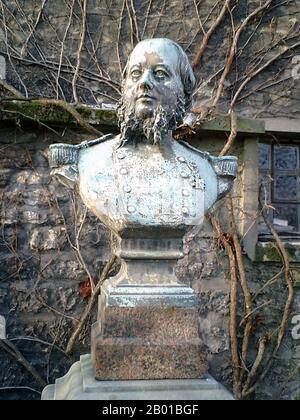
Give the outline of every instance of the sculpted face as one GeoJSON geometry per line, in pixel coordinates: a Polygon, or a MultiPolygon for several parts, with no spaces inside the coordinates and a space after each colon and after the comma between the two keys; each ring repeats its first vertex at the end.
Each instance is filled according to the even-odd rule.
{"type": "Polygon", "coordinates": [[[175,46],[166,40],[162,39],[153,39],[140,42],[133,51],[127,64],[124,88],[123,99],[127,107],[131,109],[136,117],[142,119],[153,117],[155,111],[160,105],[168,115],[174,115],[177,105],[179,96],[184,97],[184,92],[182,83],[179,72],[179,55],[175,46]]]}

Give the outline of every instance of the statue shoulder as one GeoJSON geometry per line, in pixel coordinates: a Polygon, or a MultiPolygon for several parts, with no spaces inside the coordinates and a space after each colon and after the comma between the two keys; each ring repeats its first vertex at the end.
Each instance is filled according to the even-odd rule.
{"type": "Polygon", "coordinates": [[[51,169],[66,165],[78,165],[79,155],[80,151],[110,140],[114,138],[114,134],[108,134],[94,140],[89,141],[85,141],[77,145],[73,145],[62,143],[53,144],[49,147],[48,156],[49,164],[51,169]]]}
{"type": "Polygon", "coordinates": [[[188,143],[184,141],[178,141],[179,144],[190,151],[196,152],[194,153],[203,159],[210,160],[211,156],[208,152],[204,152],[192,146],[188,143]]]}
{"type": "Polygon", "coordinates": [[[179,143],[191,151],[193,151],[199,156],[209,161],[215,171],[217,176],[229,176],[236,177],[237,171],[237,158],[234,156],[230,156],[216,157],[207,152],[204,152],[198,149],[183,141],[179,141],[179,143]]]}
{"type": "Polygon", "coordinates": [[[206,152],[201,151],[185,142],[181,141],[180,142],[182,145],[190,150],[194,151],[200,157],[207,160],[210,164],[214,171],[217,177],[218,183],[218,199],[223,197],[231,190],[234,181],[236,177],[237,173],[238,166],[237,157],[233,156],[229,156],[217,157],[213,156],[206,152]]]}
{"type": "Polygon", "coordinates": [[[114,134],[109,134],[93,140],[89,141],[85,141],[77,145],[74,145],[62,143],[54,144],[49,147],[48,154],[49,165],[51,169],[51,175],[55,176],[61,183],[70,188],[75,188],[78,178],[78,167],[79,155],[81,151],[102,143],[106,142],[115,138],[114,134]]]}

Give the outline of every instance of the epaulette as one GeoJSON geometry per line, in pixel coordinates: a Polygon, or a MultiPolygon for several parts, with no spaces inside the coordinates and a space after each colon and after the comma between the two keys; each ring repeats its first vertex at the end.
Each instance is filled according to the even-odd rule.
{"type": "Polygon", "coordinates": [[[77,145],[73,145],[61,143],[54,144],[49,146],[48,156],[49,164],[50,168],[56,168],[63,165],[71,165],[75,164],[77,165],[79,157],[79,152],[82,150],[104,142],[113,138],[114,138],[114,134],[108,134],[94,140],[89,141],[85,141],[77,145]]]}
{"type": "Polygon", "coordinates": [[[199,155],[203,158],[207,159],[211,164],[216,172],[217,176],[224,176],[235,177],[237,172],[237,158],[233,156],[228,156],[218,157],[212,156],[207,152],[200,151],[200,150],[183,141],[179,141],[179,143],[191,150],[195,151],[199,155]]]}
{"type": "Polygon", "coordinates": [[[211,157],[209,153],[207,152],[200,151],[200,150],[194,147],[188,143],[184,141],[180,140],[178,143],[191,150],[197,152],[197,154],[204,158],[208,160],[210,160],[211,157]]]}

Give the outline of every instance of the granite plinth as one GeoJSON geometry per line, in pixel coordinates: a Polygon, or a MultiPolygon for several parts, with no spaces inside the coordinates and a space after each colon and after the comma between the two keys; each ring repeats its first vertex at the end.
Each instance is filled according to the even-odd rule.
{"type": "Polygon", "coordinates": [[[107,381],[98,381],[94,379],[92,364],[90,355],[85,355],[80,357],[80,361],[75,363],[64,377],[58,379],[54,385],[50,385],[45,388],[42,394],[42,400],[148,400],[171,400],[175,401],[190,400],[234,400],[233,396],[221,385],[208,375],[201,379],[159,380],[107,381]]]}
{"type": "Polygon", "coordinates": [[[193,291],[186,286],[175,286],[161,287],[146,286],[138,287],[134,286],[118,287],[118,290],[104,287],[99,304],[98,322],[92,328],[91,350],[95,378],[99,380],[139,380],[170,379],[192,379],[201,378],[207,371],[207,359],[205,350],[199,335],[198,312],[193,291]]]}

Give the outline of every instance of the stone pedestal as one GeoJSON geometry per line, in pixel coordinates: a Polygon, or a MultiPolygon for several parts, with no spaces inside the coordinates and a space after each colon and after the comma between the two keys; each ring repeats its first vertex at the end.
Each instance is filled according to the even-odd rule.
{"type": "Polygon", "coordinates": [[[171,400],[175,401],[190,400],[198,401],[205,400],[234,400],[231,394],[211,377],[207,375],[200,379],[162,380],[100,381],[95,380],[90,355],[86,355],[81,357],[80,361],[75,363],[67,374],[56,381],[55,385],[50,385],[45,388],[42,395],[42,400],[109,400],[113,401],[118,400],[158,400],[156,401],[171,400]]]}
{"type": "Polygon", "coordinates": [[[108,283],[103,287],[99,303],[98,322],[93,326],[91,347],[95,379],[102,380],[188,379],[201,378],[207,371],[207,363],[205,350],[199,337],[198,314],[195,295],[193,290],[183,285],[154,286],[148,285],[120,285],[115,288],[108,283]]]}

